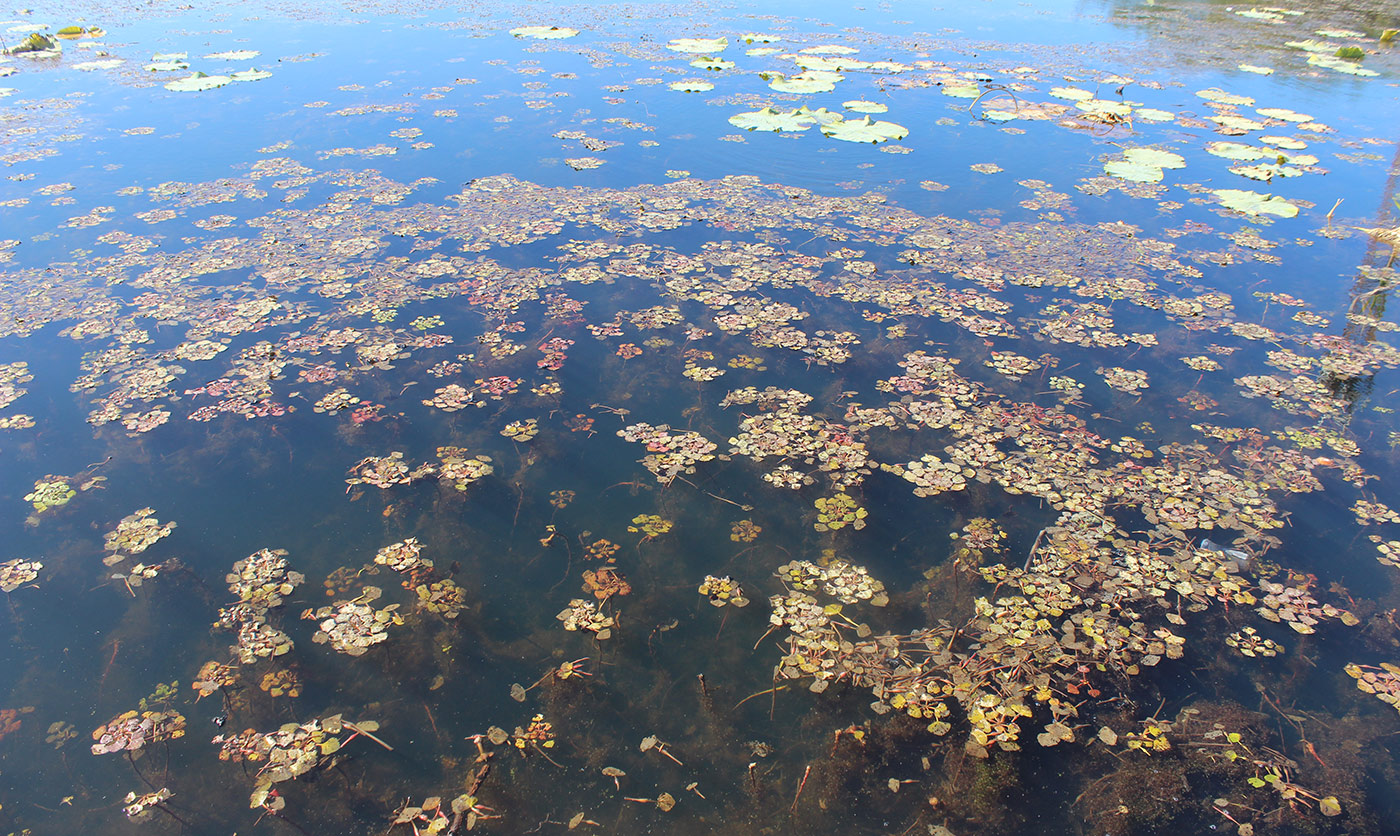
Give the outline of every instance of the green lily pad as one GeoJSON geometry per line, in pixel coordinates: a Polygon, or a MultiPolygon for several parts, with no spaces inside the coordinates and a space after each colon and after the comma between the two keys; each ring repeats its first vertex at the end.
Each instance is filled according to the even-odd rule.
{"type": "Polygon", "coordinates": [[[1132,148],[1124,152],[1125,159],[1135,163],[1151,165],[1164,169],[1178,169],[1185,168],[1186,164],[1184,157],[1172,152],[1150,148],[1132,148]]]}
{"type": "Polygon", "coordinates": [[[1242,71],[1248,72],[1260,75],[1271,75],[1275,72],[1273,68],[1263,66],[1240,63],[1237,68],[1242,71]]]}
{"type": "Polygon", "coordinates": [[[802,116],[796,110],[781,112],[771,107],[766,107],[757,111],[739,113],[729,118],[730,124],[746,130],[778,131],[799,131],[809,129],[813,121],[802,116]]]}
{"type": "Polygon", "coordinates": [[[1299,113],[1290,109],[1280,108],[1256,108],[1256,112],[1268,118],[1276,119],[1293,122],[1305,122],[1312,121],[1313,117],[1309,115],[1299,113]]]}
{"type": "Polygon", "coordinates": [[[1082,101],[1095,98],[1092,92],[1078,88],[1070,87],[1056,87],[1049,90],[1049,95],[1058,98],[1074,101],[1082,101]]]}
{"type": "Polygon", "coordinates": [[[832,57],[805,55],[794,56],[794,63],[806,70],[829,72],[849,71],[870,69],[872,65],[867,62],[838,56],[832,57]]]}
{"type": "Polygon", "coordinates": [[[1149,183],[1157,183],[1163,179],[1163,171],[1161,167],[1150,164],[1126,160],[1111,161],[1105,164],[1105,171],[1108,175],[1132,182],[1149,183]]]}
{"type": "Polygon", "coordinates": [[[534,25],[519,27],[509,30],[510,35],[520,38],[547,39],[563,39],[573,37],[579,34],[579,30],[565,27],[534,25]]]}
{"type": "Polygon", "coordinates": [[[830,92],[834,90],[836,82],[843,80],[842,76],[838,73],[807,71],[798,75],[785,77],[775,73],[769,84],[771,89],[781,92],[807,94],[830,92]]]}
{"type": "Polygon", "coordinates": [[[746,44],[759,43],[763,44],[772,43],[782,39],[778,36],[769,34],[757,33],[746,33],[740,37],[746,44]]]}
{"type": "Polygon", "coordinates": [[[1207,144],[1204,149],[1210,154],[1227,159],[1242,161],[1251,161],[1263,158],[1268,154],[1265,150],[1254,146],[1235,142],[1215,141],[1207,144]]]}
{"type": "Polygon", "coordinates": [[[1276,177],[1281,178],[1299,176],[1305,172],[1294,167],[1272,163],[1265,163],[1248,166],[1237,166],[1229,168],[1231,172],[1252,179],[1267,182],[1276,177]]]}
{"type": "Polygon", "coordinates": [[[699,54],[712,54],[720,52],[727,48],[729,42],[727,37],[709,39],[697,38],[685,38],[673,39],[668,43],[667,48],[676,52],[699,54]]]}
{"type": "Polygon", "coordinates": [[[1360,77],[1372,77],[1377,76],[1379,72],[1362,67],[1355,63],[1332,55],[1310,54],[1307,62],[1311,65],[1324,67],[1335,71],[1360,77]]]}
{"type": "Polygon", "coordinates": [[[1134,117],[1151,122],[1169,122],[1174,120],[1175,116],[1170,112],[1152,108],[1140,108],[1133,113],[1134,117]]]}
{"type": "Polygon", "coordinates": [[[1289,150],[1300,150],[1307,147],[1307,142],[1290,137],[1276,136],[1263,136],[1260,140],[1269,145],[1289,150]]]}
{"type": "Polygon", "coordinates": [[[238,61],[246,61],[258,56],[260,52],[252,50],[235,50],[231,51],[219,52],[206,55],[205,58],[211,60],[238,61]]]}
{"type": "Polygon", "coordinates": [[[862,100],[852,100],[844,102],[842,106],[847,110],[859,113],[884,113],[888,111],[888,107],[881,103],[862,100]]]}
{"type": "Polygon", "coordinates": [[[711,70],[713,71],[731,69],[735,67],[735,63],[726,59],[706,57],[696,59],[690,62],[691,66],[706,70],[711,70]]]}
{"type": "MultiPolygon", "coordinates": [[[[0,55],[8,55],[25,54],[31,57],[51,57],[62,53],[62,46],[55,38],[45,35],[38,31],[33,31],[16,44],[0,49],[0,55]]],[[[12,27],[6,31],[22,33],[25,29],[21,27],[12,27]]]]}
{"type": "Polygon", "coordinates": [[[1299,49],[1310,53],[1331,55],[1337,48],[1335,44],[1318,41],[1314,39],[1308,39],[1300,41],[1289,41],[1285,42],[1285,46],[1292,48],[1299,49]]]}
{"type": "Polygon", "coordinates": [[[1235,14],[1241,17],[1273,23],[1281,22],[1285,19],[1282,14],[1272,10],[1261,10],[1257,8],[1252,8],[1245,10],[1235,10],[1235,14]]]}
{"type": "Polygon", "coordinates": [[[1217,189],[1212,192],[1220,198],[1222,205],[1230,209],[1254,216],[1265,214],[1270,214],[1286,218],[1296,217],[1298,210],[1297,206],[1277,196],[1267,195],[1248,190],[1226,189],[1217,189]]]}
{"type": "Polygon", "coordinates": [[[1167,151],[1150,148],[1134,148],[1124,151],[1124,160],[1112,161],[1105,165],[1105,172],[1111,176],[1133,182],[1156,183],[1163,179],[1163,169],[1179,169],[1185,167],[1185,159],[1180,155],[1167,151]]]}
{"type": "Polygon", "coordinates": [[[950,83],[942,86],[941,91],[943,95],[956,98],[977,99],[982,93],[980,87],[970,83],[950,83]]]}
{"type": "Polygon", "coordinates": [[[810,124],[826,125],[842,121],[844,117],[840,114],[825,108],[811,109],[805,104],[793,111],[795,116],[810,124]]]}
{"type": "Polygon", "coordinates": [[[208,75],[202,72],[197,72],[189,76],[163,85],[168,90],[179,92],[200,92],[221,87],[231,82],[231,77],[224,75],[208,75]]]}
{"type": "Polygon", "coordinates": [[[844,141],[877,143],[891,139],[901,139],[908,135],[908,129],[895,123],[884,121],[873,121],[868,115],[859,120],[844,120],[821,126],[822,132],[830,137],[844,141]]]}
{"type": "Polygon", "coordinates": [[[1242,105],[1249,106],[1254,104],[1255,100],[1251,97],[1229,93],[1218,88],[1208,88],[1196,92],[1197,96],[1208,101],[1229,105],[1242,105]]]}
{"type": "Polygon", "coordinates": [[[697,80],[686,80],[672,83],[668,85],[670,89],[682,92],[707,92],[714,89],[714,84],[708,82],[697,80]]]}
{"type": "Polygon", "coordinates": [[[146,71],[159,72],[181,71],[189,69],[189,65],[187,61],[181,60],[171,60],[167,61],[155,61],[143,67],[146,71]]]}
{"type": "Polygon", "coordinates": [[[271,72],[254,68],[247,70],[233,73],[229,76],[232,81],[239,82],[246,82],[262,80],[273,76],[271,72]]]}
{"type": "Polygon", "coordinates": [[[1131,112],[1131,106],[1124,102],[1116,102],[1091,98],[1074,102],[1077,109],[1090,113],[1120,117],[1127,117],[1131,112]]]}
{"type": "Polygon", "coordinates": [[[1208,118],[1222,127],[1234,130],[1249,131],[1262,129],[1264,125],[1260,122],[1234,114],[1216,114],[1208,118]]]}

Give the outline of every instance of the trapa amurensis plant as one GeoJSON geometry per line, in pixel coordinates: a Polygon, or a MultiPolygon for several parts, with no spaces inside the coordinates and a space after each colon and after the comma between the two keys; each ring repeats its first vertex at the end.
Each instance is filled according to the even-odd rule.
{"type": "Polygon", "coordinates": [[[1185,653],[1186,639],[1172,629],[1186,623],[1186,617],[1216,606],[1246,608],[1260,604],[1260,615],[1309,629],[1329,618],[1347,624],[1342,610],[1317,603],[1305,587],[1258,586],[1240,572],[1239,561],[1223,550],[1190,546],[1180,541],[1151,544],[1125,540],[1111,550],[1079,537],[1071,530],[1059,530],[1042,539],[1026,567],[996,564],[979,569],[992,593],[975,601],[974,615],[960,627],[945,626],[903,635],[877,634],[846,616],[841,600],[866,600],[850,591],[861,588],[863,572],[793,560],[776,572],[791,591],[772,598],[772,626],[789,630],[778,674],[785,679],[812,679],[812,691],[825,690],[831,682],[848,681],[873,693],[877,713],[898,710],[929,723],[929,732],[946,735],[951,729],[953,707],[960,708],[969,724],[968,752],[983,756],[992,745],[1007,751],[1020,748],[1022,723],[1040,713],[1052,721],[1037,738],[1042,746],[1070,742],[1081,699],[1102,697],[1124,680],[1185,653]]]}

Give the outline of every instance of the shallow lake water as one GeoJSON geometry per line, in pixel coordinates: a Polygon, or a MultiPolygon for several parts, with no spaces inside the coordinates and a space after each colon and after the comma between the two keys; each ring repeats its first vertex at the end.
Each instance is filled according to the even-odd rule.
{"type": "Polygon", "coordinates": [[[969,3],[565,4],[49,4],[0,13],[0,665],[0,833],[383,834],[505,833],[1376,834],[1400,832],[1400,567],[1395,270],[1400,5],[996,1],[969,3]]]}

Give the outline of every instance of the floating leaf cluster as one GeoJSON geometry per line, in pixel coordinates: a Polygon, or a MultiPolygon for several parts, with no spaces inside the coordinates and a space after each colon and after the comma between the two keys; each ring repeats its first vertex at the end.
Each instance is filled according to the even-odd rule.
{"type": "Polygon", "coordinates": [[[43,568],[43,563],[35,560],[14,559],[0,564],[0,591],[10,593],[27,584],[33,583],[37,580],[39,571],[43,568]]]}
{"type": "Polygon", "coordinates": [[[370,606],[370,602],[380,597],[381,591],[375,587],[367,587],[357,599],[341,601],[313,610],[307,609],[301,618],[317,620],[318,629],[313,636],[313,641],[319,644],[328,643],[333,649],[351,656],[361,656],[372,646],[388,640],[388,627],[403,624],[403,618],[397,612],[400,604],[391,604],[379,609],[370,606]]]}
{"type": "Polygon", "coordinates": [[[699,594],[707,596],[711,604],[716,607],[731,605],[742,608],[748,605],[749,601],[744,595],[743,590],[739,583],[729,576],[721,577],[707,575],[698,590],[699,594]]]}
{"type": "Polygon", "coordinates": [[[563,623],[564,630],[577,631],[581,630],[593,633],[598,640],[605,640],[611,636],[613,627],[617,620],[612,616],[600,612],[596,603],[585,599],[574,599],[569,602],[568,607],[557,614],[556,619],[563,623]]]}
{"type": "Polygon", "coordinates": [[[139,750],[148,744],[173,740],[184,736],[186,728],[186,718],[175,710],[137,712],[133,710],[122,714],[94,730],[91,737],[95,741],[91,746],[91,752],[96,755],[139,750]]]}
{"type": "Polygon", "coordinates": [[[672,433],[667,425],[654,426],[644,423],[636,423],[618,431],[618,435],[628,441],[645,445],[649,454],[639,461],[663,484],[669,484],[682,474],[695,473],[695,463],[713,460],[717,445],[695,431],[672,433]]]}
{"type": "Polygon", "coordinates": [[[109,554],[104,559],[104,563],[111,565],[143,552],[156,542],[170,535],[176,526],[174,521],[162,524],[153,516],[154,508],[142,508],[119,521],[117,527],[104,536],[104,547],[109,554]]]}

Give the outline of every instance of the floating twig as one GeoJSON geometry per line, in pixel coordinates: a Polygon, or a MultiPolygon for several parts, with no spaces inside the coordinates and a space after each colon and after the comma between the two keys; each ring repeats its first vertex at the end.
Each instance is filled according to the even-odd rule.
{"type": "Polygon", "coordinates": [[[372,733],[351,722],[342,722],[342,725],[353,732],[352,738],[356,735],[362,735],[370,739],[389,751],[394,751],[393,747],[372,733]]]}
{"type": "Polygon", "coordinates": [[[779,686],[761,691],[751,695],[745,698],[735,705],[734,708],[737,709],[745,703],[754,698],[784,689],[788,686],[785,684],[779,686]]]}
{"type": "Polygon", "coordinates": [[[809,776],[810,775],[811,765],[809,764],[804,771],[804,773],[799,785],[794,801],[790,808],[790,813],[795,813],[797,807],[809,776]]]}

